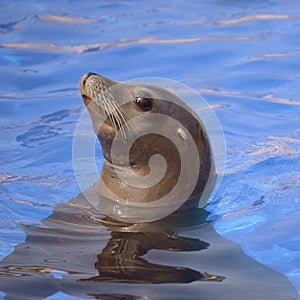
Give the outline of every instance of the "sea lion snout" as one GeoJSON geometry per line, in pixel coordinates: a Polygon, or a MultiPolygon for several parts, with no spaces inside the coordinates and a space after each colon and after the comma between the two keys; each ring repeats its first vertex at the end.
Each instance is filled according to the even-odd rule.
{"type": "Polygon", "coordinates": [[[85,104],[87,106],[93,101],[100,95],[103,94],[104,96],[105,91],[114,85],[118,83],[118,82],[109,79],[93,72],[88,72],[81,77],[80,82],[80,91],[85,104]]]}
{"type": "Polygon", "coordinates": [[[83,75],[81,80],[82,80],[83,85],[85,85],[87,80],[88,80],[89,77],[93,75],[97,75],[97,74],[93,72],[89,72],[83,75]]]}

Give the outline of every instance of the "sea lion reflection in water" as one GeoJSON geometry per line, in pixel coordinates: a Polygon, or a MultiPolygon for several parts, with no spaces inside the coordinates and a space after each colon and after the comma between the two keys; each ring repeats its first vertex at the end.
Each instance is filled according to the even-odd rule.
{"type": "MultiPolygon", "coordinates": [[[[118,86],[117,93],[124,102],[118,104],[119,111],[109,103],[97,102],[107,100],[105,92],[102,88],[107,88],[110,83],[114,86],[116,82],[90,72],[81,79],[81,90],[85,103],[88,107],[106,160],[97,188],[104,195],[106,200],[99,203],[99,207],[110,217],[106,217],[99,211],[81,194],[68,202],[57,205],[52,215],[42,221],[40,226],[26,225],[24,229],[26,233],[26,242],[15,247],[14,251],[0,263],[0,289],[7,294],[7,299],[42,299],[59,291],[81,297],[91,297],[103,299],[135,299],[140,296],[159,299],[163,299],[174,296],[186,299],[297,299],[296,292],[284,276],[261,265],[244,255],[240,247],[219,236],[214,230],[211,223],[205,221],[209,213],[197,205],[206,184],[213,177],[214,167],[212,163],[211,152],[205,131],[201,124],[191,119],[194,113],[186,110],[184,104],[177,105],[177,97],[159,87],[130,83],[118,86]],[[149,134],[146,136],[152,143],[139,138],[132,145],[128,165],[140,176],[147,176],[150,172],[148,163],[151,156],[158,153],[164,155],[167,163],[166,176],[156,187],[145,192],[139,187],[131,188],[130,184],[120,182],[120,177],[125,176],[134,178],[135,174],[123,163],[127,159],[121,156],[113,159],[110,155],[112,144],[117,129],[126,122],[128,118],[150,112],[171,115],[187,128],[192,124],[190,136],[183,130],[174,129],[183,144],[195,142],[201,164],[190,197],[178,208],[178,199],[172,198],[176,204],[170,203],[159,211],[153,202],[169,193],[178,177],[180,154],[167,139],[149,134]],[[167,211],[175,209],[174,213],[161,219],[157,218],[157,214],[165,215],[167,211]],[[95,116],[106,117],[100,127],[95,116]],[[119,221],[112,219],[115,211],[119,212],[119,221]],[[152,249],[161,250],[160,255],[151,254],[152,249]],[[115,194],[118,201],[110,200],[111,193],[115,194]],[[197,285],[182,285],[173,283],[192,283],[197,285]],[[152,286],[147,283],[163,283],[165,284],[152,286]],[[119,285],[121,281],[131,285],[119,285]],[[185,252],[185,256],[174,253],[185,252]],[[160,99],[168,100],[160,104],[160,99]],[[138,222],[132,223],[139,216],[138,222]],[[148,257],[141,258],[148,252],[148,257]],[[128,101],[128,95],[133,101],[128,101]],[[111,112],[107,116],[104,112],[111,112]],[[122,205],[122,201],[129,205],[122,205]]],[[[129,140],[129,134],[134,131],[139,133],[139,128],[125,128],[121,134],[122,140],[129,140]]],[[[149,124],[137,123],[142,127],[149,124]]]]}

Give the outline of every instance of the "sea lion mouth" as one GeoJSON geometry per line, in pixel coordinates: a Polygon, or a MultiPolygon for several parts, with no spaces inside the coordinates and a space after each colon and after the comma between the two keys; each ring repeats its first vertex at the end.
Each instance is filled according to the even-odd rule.
{"type": "Polygon", "coordinates": [[[86,96],[87,95],[82,95],[82,98],[85,104],[85,106],[88,106],[92,101],[92,99],[91,98],[86,96]]]}

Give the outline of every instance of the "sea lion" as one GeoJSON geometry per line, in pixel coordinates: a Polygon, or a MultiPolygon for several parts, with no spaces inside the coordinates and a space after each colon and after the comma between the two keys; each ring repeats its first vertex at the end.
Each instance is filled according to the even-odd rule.
{"type": "Polygon", "coordinates": [[[90,200],[96,207],[109,216],[120,220],[136,222],[152,221],[166,216],[182,206],[197,206],[204,207],[214,184],[215,172],[213,155],[208,135],[202,122],[194,111],[181,99],[167,89],[152,84],[132,82],[118,82],[91,72],[82,76],[80,83],[80,91],[93,123],[94,130],[100,142],[105,160],[96,188],[100,195],[100,201],[90,200]]]}

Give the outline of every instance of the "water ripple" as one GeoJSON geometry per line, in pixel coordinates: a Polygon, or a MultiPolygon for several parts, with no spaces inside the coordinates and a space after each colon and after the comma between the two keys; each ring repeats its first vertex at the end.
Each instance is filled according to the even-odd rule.
{"type": "Polygon", "coordinates": [[[245,22],[254,21],[261,20],[259,21],[280,20],[292,18],[300,18],[299,14],[290,15],[284,14],[254,14],[252,15],[248,15],[241,17],[236,18],[227,20],[196,20],[178,23],[178,24],[183,25],[193,25],[207,23],[213,23],[213,24],[225,26],[230,25],[236,25],[245,22]]]}
{"type": "Polygon", "coordinates": [[[55,22],[70,23],[94,23],[98,22],[98,20],[84,17],[80,17],[70,16],[61,15],[45,14],[40,14],[35,16],[41,20],[51,21],[55,22]]]}
{"type": "Polygon", "coordinates": [[[111,48],[125,47],[126,46],[144,44],[181,44],[194,43],[204,41],[245,41],[264,38],[263,37],[272,33],[268,32],[257,35],[243,36],[206,36],[186,38],[165,39],[161,39],[151,36],[147,37],[133,38],[126,38],[115,41],[98,43],[93,44],[79,45],[60,45],[44,43],[29,43],[25,42],[15,43],[0,43],[0,48],[21,49],[39,49],[51,51],[66,52],[81,53],[95,51],[100,51],[111,48]]]}

